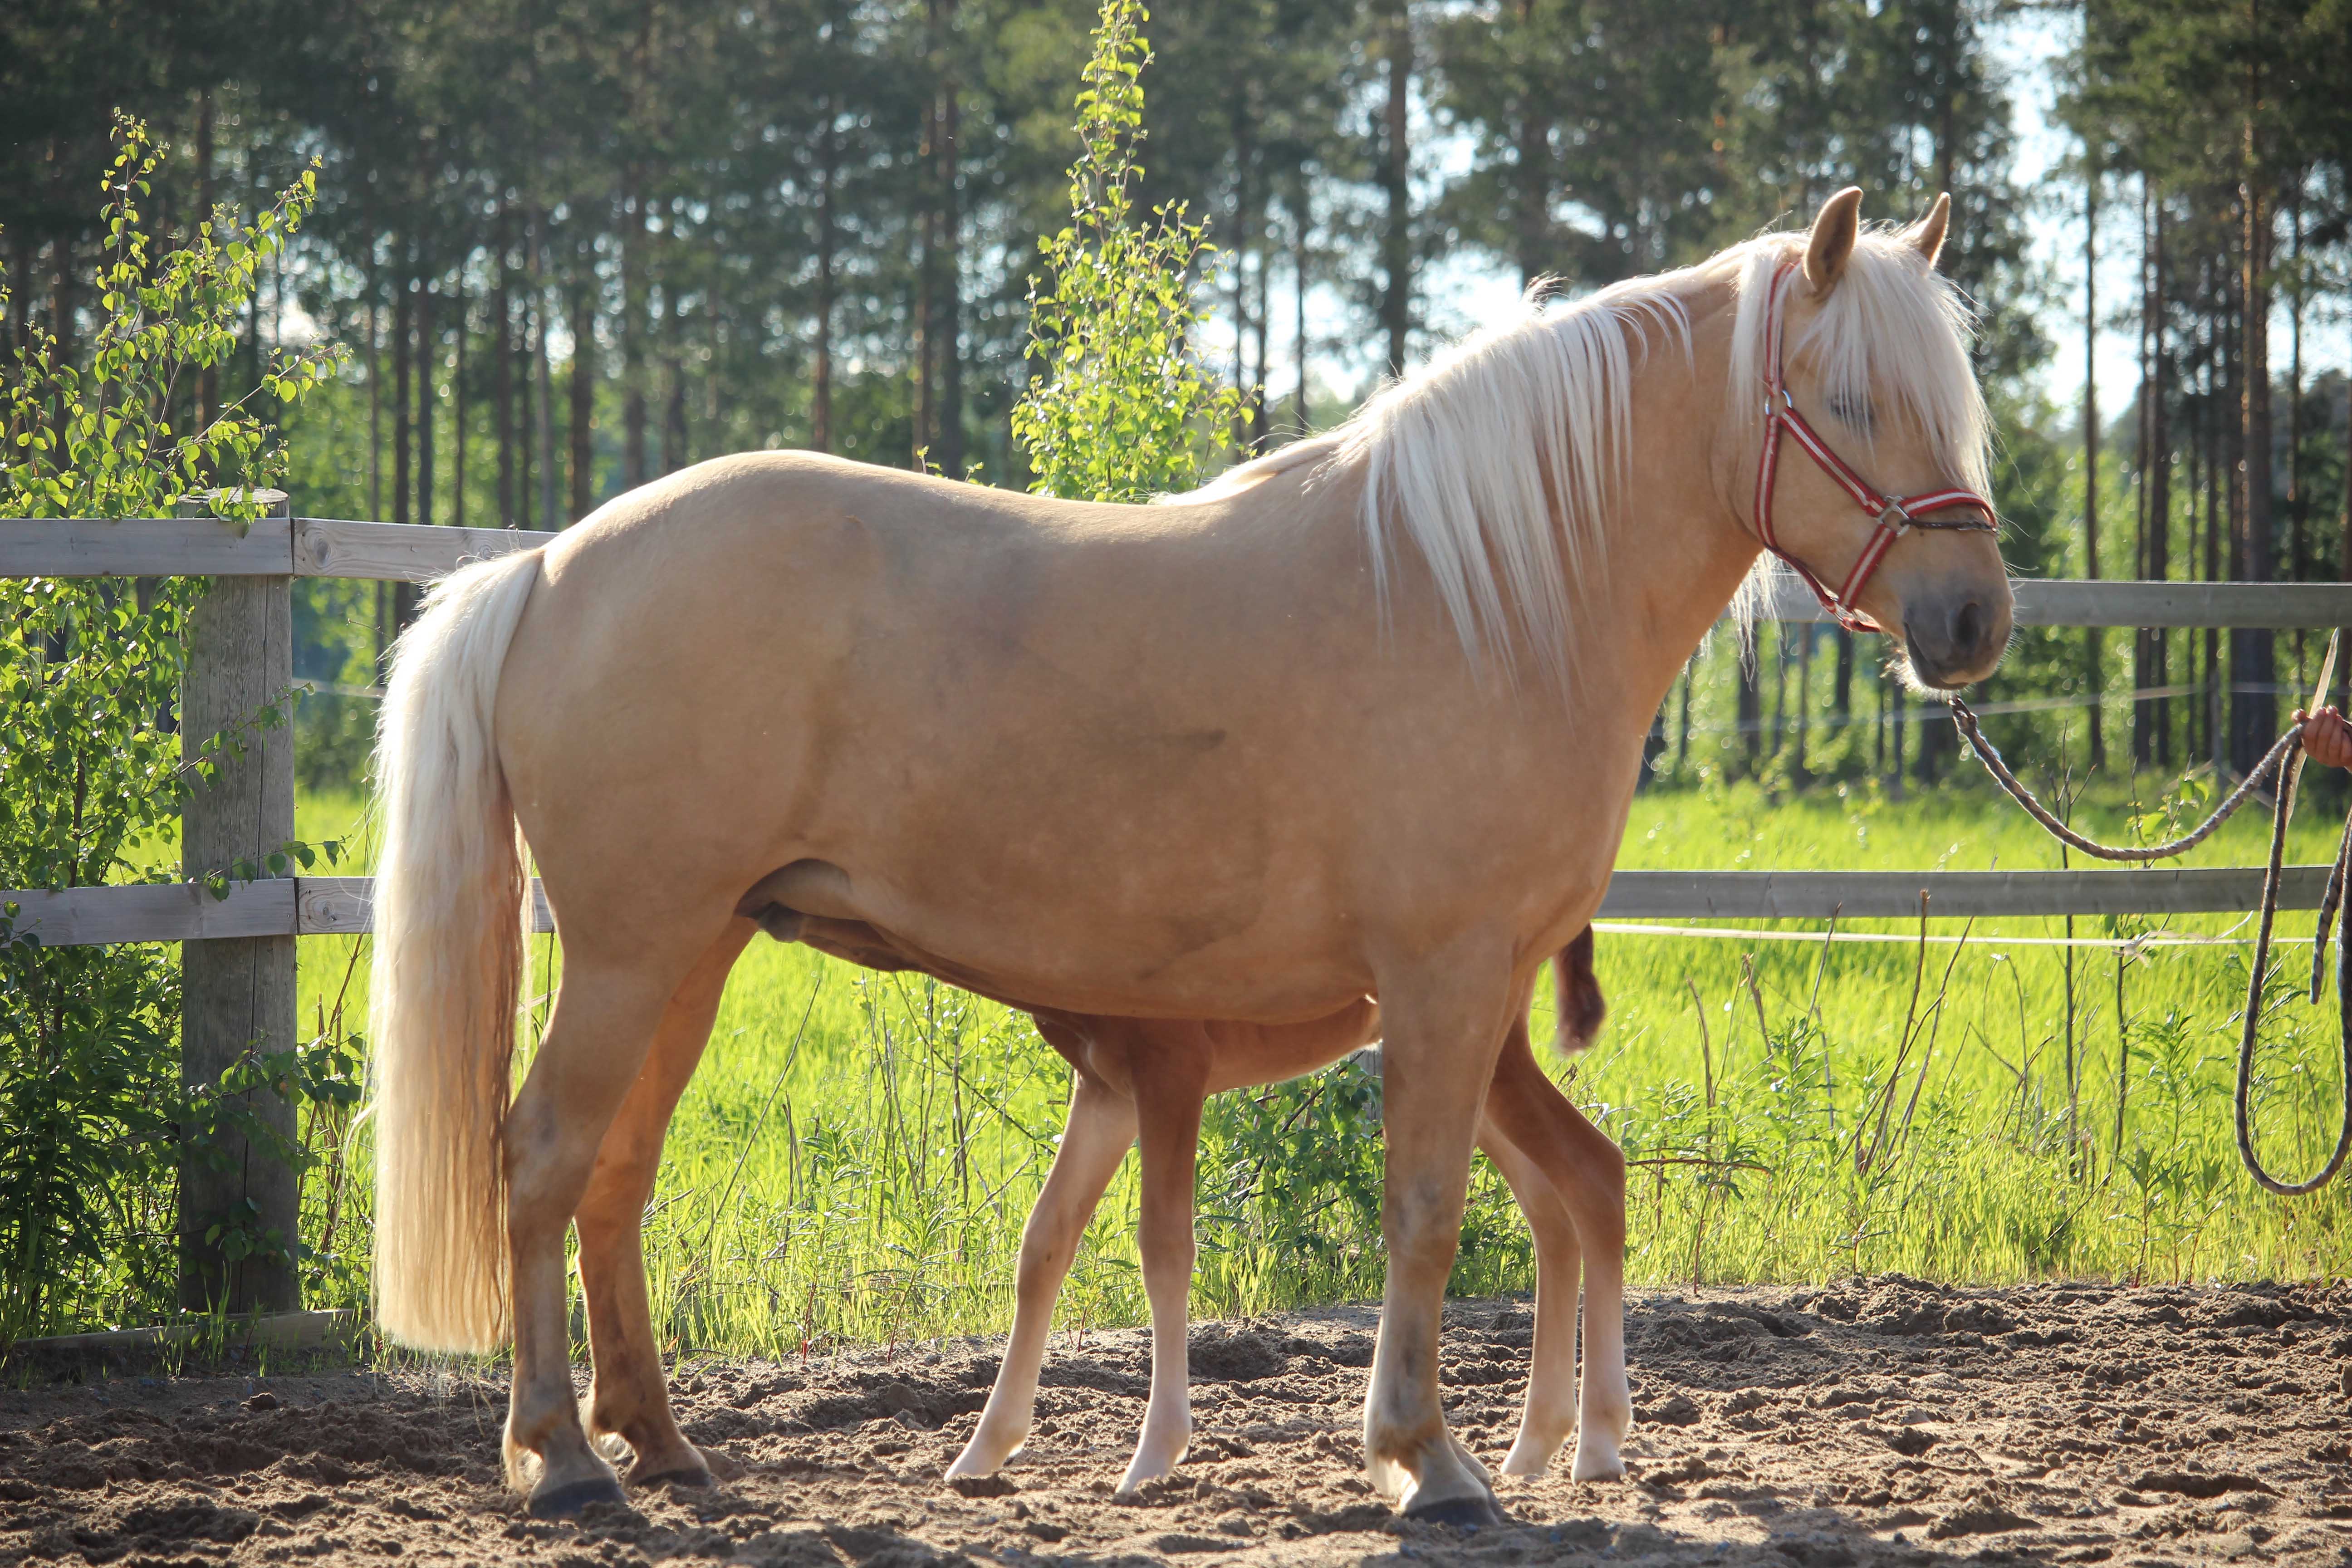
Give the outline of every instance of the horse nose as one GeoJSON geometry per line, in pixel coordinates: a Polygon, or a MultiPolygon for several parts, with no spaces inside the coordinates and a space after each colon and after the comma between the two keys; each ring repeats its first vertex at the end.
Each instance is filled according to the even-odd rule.
{"type": "Polygon", "coordinates": [[[1982,604],[1972,597],[1961,605],[1953,612],[1950,634],[1951,646],[1956,655],[1966,662],[1974,663],[1971,655],[1980,653],[1990,618],[1982,604]]]}
{"type": "Polygon", "coordinates": [[[2004,651],[2010,628],[2010,616],[2005,607],[1979,595],[1968,595],[1946,610],[1931,605],[1916,605],[1916,614],[1906,618],[1908,657],[1914,674],[1927,684],[1949,689],[1969,684],[1988,675],[2004,651]]]}

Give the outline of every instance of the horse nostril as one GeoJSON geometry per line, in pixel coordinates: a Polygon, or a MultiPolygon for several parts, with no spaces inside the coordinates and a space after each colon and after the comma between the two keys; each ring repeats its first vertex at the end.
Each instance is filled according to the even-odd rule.
{"type": "Polygon", "coordinates": [[[1972,651],[1979,645],[1986,633],[1986,617],[1981,604],[1971,599],[1961,605],[1954,616],[1952,626],[1953,647],[1958,651],[1972,651]]]}

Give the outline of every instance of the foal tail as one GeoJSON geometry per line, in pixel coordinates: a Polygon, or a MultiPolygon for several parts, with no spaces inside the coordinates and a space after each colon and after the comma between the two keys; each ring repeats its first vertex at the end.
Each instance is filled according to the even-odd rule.
{"type": "Polygon", "coordinates": [[[535,550],[466,567],[433,587],[421,616],[400,637],[380,720],[377,763],[383,836],[374,886],[370,1025],[376,1182],[374,1286],[379,1325],[391,1338],[423,1350],[483,1352],[508,1337],[509,1291],[500,1129],[511,1092],[511,1060],[527,948],[525,863],[494,739],[493,710],[501,666],[540,570],[535,550]]]}

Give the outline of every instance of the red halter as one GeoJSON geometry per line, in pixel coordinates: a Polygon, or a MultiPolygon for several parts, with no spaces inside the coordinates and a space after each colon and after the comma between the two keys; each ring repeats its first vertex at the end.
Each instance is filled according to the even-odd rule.
{"type": "Polygon", "coordinates": [[[1900,497],[1884,496],[1839,458],[1797,410],[1784,383],[1782,306],[1787,285],[1799,262],[1784,261],[1775,273],[1767,303],[1765,421],[1755,500],[1756,531],[1763,546],[1794,570],[1841,627],[1856,632],[1883,630],[1853,606],[1893,543],[1914,528],[1997,532],[1997,518],[1992,503],[1970,490],[1954,488],[1900,497]],[[1772,500],[1782,435],[1790,435],[1864,512],[1875,519],[1875,526],[1845,579],[1833,594],[1806,564],[1779,543],[1772,521],[1772,500]],[[1917,513],[1956,507],[1973,509],[1982,516],[1940,520],[1921,517],[1917,513]]]}

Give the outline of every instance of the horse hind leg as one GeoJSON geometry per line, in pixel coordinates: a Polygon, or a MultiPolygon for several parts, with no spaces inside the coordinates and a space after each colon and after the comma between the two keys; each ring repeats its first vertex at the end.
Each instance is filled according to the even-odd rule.
{"type": "Polygon", "coordinates": [[[1538,1268],[1535,1335],[1520,1425],[1502,1466],[1503,1473],[1517,1477],[1539,1477],[1576,1426],[1576,1342],[1580,1254],[1573,1223],[1538,1165],[1500,1134],[1490,1117],[1482,1127],[1479,1145],[1503,1175],[1528,1224],[1534,1240],[1538,1268]]]}
{"type": "Polygon", "coordinates": [[[1504,1050],[1487,1105],[1496,1128],[1540,1171],[1546,1184],[1572,1223],[1583,1273],[1582,1362],[1578,1404],[1577,1445],[1570,1474],[1575,1480],[1608,1479],[1623,1474],[1621,1447],[1633,1422],[1625,1367],[1623,1323],[1624,1163],[1622,1152],[1572,1105],[1536,1064],[1522,1037],[1504,1050]]]}
{"type": "Polygon", "coordinates": [[[572,944],[547,1035],[506,1118],[503,1142],[513,1303],[514,1373],[503,1450],[509,1484],[529,1485],[530,1510],[542,1518],[572,1514],[590,1503],[621,1500],[615,1472],[592,1447],[583,1429],[572,1388],[563,1237],[587,1188],[604,1137],[639,1076],[653,1040],[690,959],[672,968],[611,959],[583,942],[572,944]]]}
{"type": "Polygon", "coordinates": [[[1208,1065],[1206,1031],[1195,1024],[1181,1032],[1165,1026],[1152,1031],[1130,1062],[1140,1121],[1139,1159],[1141,1181],[1139,1245],[1152,1326],[1151,1377],[1148,1407],[1134,1456],[1116,1491],[1118,1496],[1134,1496],[1145,1483],[1169,1475],[1184,1456],[1192,1428],[1189,1402],[1189,1300],[1196,1257],[1193,1222],[1198,1143],[1208,1065]]]}
{"type": "Polygon", "coordinates": [[[1017,1270],[1014,1321],[1000,1371],[971,1439],[945,1474],[950,1480],[992,1475],[1025,1440],[1032,1423],[1037,1384],[1050,1329],[1054,1303],[1087,1226],[1136,1134],[1134,1103],[1083,1072],[1076,1074],[1064,1139],[1023,1234],[1017,1270]]]}
{"type": "Polygon", "coordinates": [[[634,1458],[628,1482],[707,1485],[711,1479],[709,1458],[678,1431],[668,1400],[658,1344],[654,1335],[642,1248],[642,1214],[655,1184],[664,1138],[677,1105],[704,1051],[729,973],[751,934],[750,923],[738,921],[703,957],[665,1009],[650,1055],[606,1134],[575,1216],[580,1243],[578,1262],[588,1321],[593,1381],[581,1410],[591,1441],[607,1453],[624,1443],[634,1458]]]}

